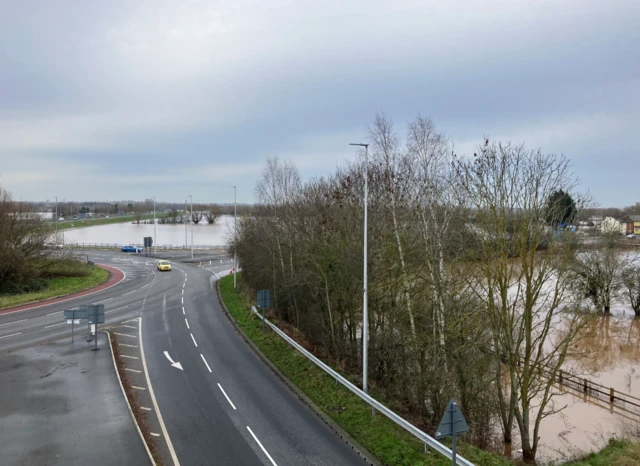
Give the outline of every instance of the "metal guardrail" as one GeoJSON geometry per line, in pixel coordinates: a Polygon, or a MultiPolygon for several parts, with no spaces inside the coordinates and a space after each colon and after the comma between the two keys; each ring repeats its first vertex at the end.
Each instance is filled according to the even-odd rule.
{"type": "MultiPolygon", "coordinates": [[[[64,247],[73,248],[81,248],[116,249],[120,249],[126,244],[118,243],[73,243],[67,242],[64,247]]],[[[156,245],[151,247],[162,250],[172,249],[170,250],[190,250],[192,245],[179,245],[165,244],[163,245],[156,245]]],[[[204,250],[219,249],[225,249],[225,246],[219,245],[193,245],[194,249],[204,250]]],[[[139,243],[125,245],[132,245],[130,246],[144,247],[144,245],[139,243]]]]}
{"type": "MultiPolygon", "coordinates": [[[[452,450],[418,428],[361,390],[345,378],[312,354],[267,319],[262,316],[253,305],[251,310],[274,331],[298,351],[323,370],[337,381],[372,407],[409,432],[416,437],[426,445],[451,460],[452,458],[452,450]]],[[[457,454],[456,463],[463,466],[474,466],[474,464],[457,454]]]]}

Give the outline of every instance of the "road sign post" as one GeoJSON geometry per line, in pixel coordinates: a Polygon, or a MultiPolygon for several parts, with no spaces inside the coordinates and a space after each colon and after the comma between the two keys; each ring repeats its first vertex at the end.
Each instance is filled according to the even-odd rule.
{"type": "Polygon", "coordinates": [[[98,343],[98,334],[97,336],[98,328],[98,324],[102,324],[105,323],[105,317],[104,304],[94,304],[88,306],[88,324],[95,324],[95,345],[92,351],[98,351],[99,349],[97,345],[98,343]]]}
{"type": "Polygon", "coordinates": [[[468,425],[457,403],[453,398],[451,400],[436,432],[435,438],[439,439],[450,436],[452,437],[452,465],[456,466],[456,436],[469,431],[468,425]]]}
{"type": "Polygon", "coordinates": [[[70,310],[63,311],[63,317],[67,322],[71,324],[72,328],[72,338],[71,342],[74,343],[74,327],[77,322],[79,325],[79,320],[87,317],[87,306],[80,306],[70,310]]]}

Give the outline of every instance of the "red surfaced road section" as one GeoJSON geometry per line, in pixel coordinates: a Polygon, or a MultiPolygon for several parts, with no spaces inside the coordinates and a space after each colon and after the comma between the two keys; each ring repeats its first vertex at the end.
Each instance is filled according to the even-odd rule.
{"type": "Polygon", "coordinates": [[[7,314],[15,312],[23,311],[41,307],[56,303],[67,301],[75,298],[93,294],[100,291],[107,289],[121,282],[125,277],[124,272],[116,268],[97,263],[96,265],[110,272],[110,278],[105,282],[95,287],[79,292],[39,301],[0,310],[0,314],[7,314]]]}

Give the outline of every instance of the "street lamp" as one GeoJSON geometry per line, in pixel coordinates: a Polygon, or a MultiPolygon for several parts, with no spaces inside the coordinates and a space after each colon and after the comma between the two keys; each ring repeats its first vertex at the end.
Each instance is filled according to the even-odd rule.
{"type": "Polygon", "coordinates": [[[186,248],[188,244],[187,233],[187,223],[186,214],[188,211],[187,199],[186,201],[185,199],[185,207],[183,221],[185,225],[185,248],[186,248]]]}
{"type": "Polygon", "coordinates": [[[55,222],[56,227],[55,238],[56,247],[57,249],[58,239],[58,200],[57,196],[55,196],[56,202],[55,222]]]}
{"type": "Polygon", "coordinates": [[[189,196],[191,203],[191,259],[195,258],[194,257],[193,244],[193,225],[194,221],[193,216],[193,204],[192,195],[189,195],[189,196]]]}
{"type": "Polygon", "coordinates": [[[351,146],[359,146],[365,148],[365,168],[364,201],[364,263],[363,267],[364,271],[363,306],[363,327],[362,331],[363,347],[363,391],[367,393],[367,381],[368,347],[368,307],[367,286],[368,282],[367,277],[367,246],[368,194],[368,144],[358,143],[350,143],[351,146]]]}
{"type": "Polygon", "coordinates": [[[156,235],[156,200],[155,196],[153,197],[154,203],[154,218],[153,216],[154,222],[154,255],[157,255],[156,235]]]}
{"type": "Polygon", "coordinates": [[[236,268],[237,270],[237,203],[236,198],[237,186],[230,186],[234,188],[234,267],[233,271],[234,281],[234,290],[237,285],[236,268]]]}

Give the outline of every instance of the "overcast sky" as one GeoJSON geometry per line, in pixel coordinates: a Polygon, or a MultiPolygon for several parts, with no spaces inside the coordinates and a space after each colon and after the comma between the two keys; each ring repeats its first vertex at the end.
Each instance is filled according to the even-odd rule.
{"type": "Polygon", "coordinates": [[[120,200],[156,196],[159,200],[178,201],[193,193],[194,202],[229,202],[234,198],[230,184],[237,184],[240,203],[254,200],[254,185],[268,156],[280,156],[295,161],[304,177],[326,174],[355,155],[347,143],[365,140],[366,124],[383,110],[400,128],[419,113],[430,116],[455,143],[458,155],[469,153],[484,137],[519,142],[570,157],[582,191],[590,190],[602,206],[624,206],[640,201],[640,1],[494,0],[244,1],[0,0],[0,184],[24,200],[71,199],[120,200]]]}

